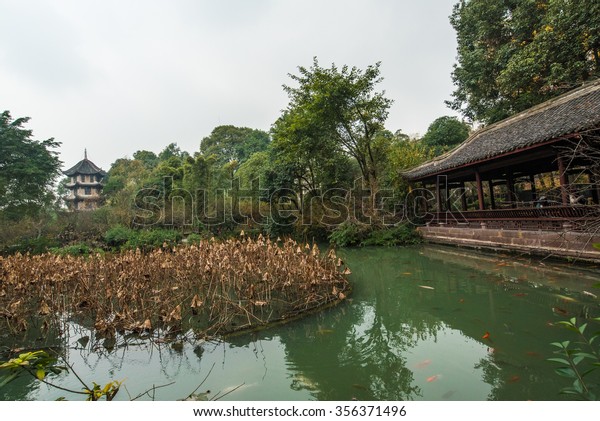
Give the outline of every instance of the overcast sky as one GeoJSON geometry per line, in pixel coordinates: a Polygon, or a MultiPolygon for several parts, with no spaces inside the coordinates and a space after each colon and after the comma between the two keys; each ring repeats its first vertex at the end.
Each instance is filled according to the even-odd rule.
{"type": "Polygon", "coordinates": [[[62,144],[59,153],[66,169],[83,157],[83,149],[87,148],[89,158],[106,170],[117,158],[130,157],[136,150],[145,149],[158,152],[171,142],[192,153],[198,150],[200,141],[219,125],[229,124],[267,130],[288,104],[281,85],[291,83],[288,73],[297,73],[297,66],[310,66],[315,55],[324,68],[331,64],[364,67],[380,60],[384,81],[379,85],[394,102],[386,126],[389,130],[423,134],[434,119],[444,115],[456,115],[444,105],[453,90],[451,74],[456,54],[455,33],[448,21],[455,0],[240,0],[110,1],[60,0],[46,1],[0,0],[0,110],[9,110],[13,117],[31,116],[28,126],[38,140],[53,137],[62,144]]]}

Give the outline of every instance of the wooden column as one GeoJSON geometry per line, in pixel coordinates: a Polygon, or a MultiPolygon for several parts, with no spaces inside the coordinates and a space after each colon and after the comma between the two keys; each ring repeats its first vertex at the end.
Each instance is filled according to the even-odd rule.
{"type": "Polygon", "coordinates": [[[514,192],[514,180],[512,172],[508,172],[507,175],[507,179],[508,197],[510,204],[511,208],[515,208],[516,207],[515,198],[516,200],[516,195],[514,192]]]}
{"type": "Polygon", "coordinates": [[[564,161],[562,157],[558,156],[557,158],[560,183],[561,190],[562,204],[565,206],[569,204],[568,185],[568,178],[566,173],[566,169],[564,161]]]}
{"type": "Polygon", "coordinates": [[[461,201],[462,209],[463,211],[467,211],[467,202],[465,185],[464,181],[460,183],[461,201]]]}
{"type": "Polygon", "coordinates": [[[494,187],[493,180],[489,180],[488,182],[490,194],[490,201],[491,209],[495,209],[496,207],[495,202],[494,187]]]}
{"type": "Polygon", "coordinates": [[[535,177],[534,175],[530,175],[529,178],[531,186],[531,189],[532,201],[535,202],[537,201],[537,193],[535,181],[535,177]]]}
{"type": "Polygon", "coordinates": [[[423,182],[421,184],[421,190],[418,197],[422,197],[424,199],[419,202],[424,204],[425,209],[424,210],[425,214],[429,212],[429,208],[427,199],[425,191],[430,191],[427,186],[427,183],[423,182]]]}
{"type": "Polygon", "coordinates": [[[484,202],[484,197],[481,177],[479,172],[476,168],[475,173],[477,188],[479,206],[479,210],[483,210],[485,209],[484,202]]]}
{"type": "Polygon", "coordinates": [[[440,213],[442,212],[442,204],[441,191],[439,179],[440,178],[436,178],[436,204],[437,212],[440,213]]]}

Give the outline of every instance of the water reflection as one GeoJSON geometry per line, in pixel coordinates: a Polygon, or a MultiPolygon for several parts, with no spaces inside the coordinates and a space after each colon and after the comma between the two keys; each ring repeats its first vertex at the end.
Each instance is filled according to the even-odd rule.
{"type": "MultiPolygon", "coordinates": [[[[354,294],[343,305],[292,323],[250,335],[235,337],[225,342],[193,343],[184,339],[175,343],[161,343],[122,338],[107,348],[94,340],[92,331],[73,325],[66,329],[62,342],[69,361],[82,378],[102,384],[112,380],[125,380],[126,388],[117,397],[123,400],[138,396],[154,386],[175,384],[149,392],[142,399],[176,400],[186,397],[209,375],[199,391],[211,390],[207,397],[237,400],[486,400],[555,400],[564,398],[556,393],[569,382],[556,376],[547,360],[551,355],[550,342],[569,338],[565,330],[554,327],[553,323],[566,317],[591,318],[599,315],[598,299],[588,294],[598,277],[598,271],[505,256],[461,251],[455,248],[428,247],[406,249],[369,249],[347,250],[340,253],[353,270],[354,294]]],[[[66,393],[24,378],[0,391],[0,399],[56,399],[66,393]]],[[[61,375],[51,380],[62,387],[80,389],[80,385],[73,375],[61,375]]]]}

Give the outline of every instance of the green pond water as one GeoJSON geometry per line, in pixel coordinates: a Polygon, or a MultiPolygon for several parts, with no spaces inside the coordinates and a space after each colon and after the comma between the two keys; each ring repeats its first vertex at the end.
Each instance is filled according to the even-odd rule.
{"type": "MultiPolygon", "coordinates": [[[[94,336],[91,330],[72,324],[66,331],[68,359],[81,378],[103,384],[112,380],[124,380],[124,386],[116,398],[124,401],[154,386],[167,385],[140,399],[174,400],[186,397],[206,378],[198,392],[210,391],[209,398],[226,394],[222,400],[557,400],[569,398],[557,392],[571,382],[556,375],[547,359],[553,356],[551,342],[573,338],[569,332],[552,324],[570,317],[578,317],[580,321],[600,316],[600,301],[583,291],[600,294],[593,286],[600,281],[600,271],[553,262],[434,246],[410,248],[372,248],[345,250],[338,253],[352,270],[353,293],[344,304],[287,324],[220,342],[160,344],[136,340],[120,341],[110,350],[81,338],[94,336]]],[[[0,390],[1,400],[53,400],[62,396],[76,401],[82,397],[49,387],[31,379],[20,379],[0,390]]],[[[62,374],[49,379],[59,386],[75,389],[82,388],[73,375],[62,374]]]]}

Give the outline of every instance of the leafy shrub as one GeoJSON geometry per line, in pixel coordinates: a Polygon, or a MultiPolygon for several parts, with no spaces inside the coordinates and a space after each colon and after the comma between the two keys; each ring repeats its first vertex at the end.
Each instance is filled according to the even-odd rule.
{"type": "Polygon", "coordinates": [[[41,238],[24,239],[16,244],[5,246],[0,250],[0,254],[7,255],[18,253],[25,254],[25,253],[36,254],[40,254],[48,252],[51,248],[60,246],[60,242],[56,239],[47,237],[39,237],[41,238]]]}
{"type": "Polygon", "coordinates": [[[134,235],[134,231],[132,229],[119,225],[117,225],[106,232],[104,236],[104,240],[109,247],[115,248],[119,248],[126,244],[130,238],[134,235]]]}
{"type": "Polygon", "coordinates": [[[138,248],[142,250],[147,251],[162,247],[163,245],[172,246],[176,244],[183,238],[180,232],[174,230],[158,229],[148,230],[133,231],[134,235],[129,239],[125,245],[125,248],[132,249],[136,249],[138,248]]]}
{"type": "Polygon", "coordinates": [[[329,237],[330,243],[338,247],[345,247],[362,245],[362,243],[369,235],[372,229],[370,225],[363,224],[353,221],[345,221],[333,230],[329,237]]]}
{"type": "Polygon", "coordinates": [[[117,226],[107,231],[104,237],[106,244],[115,250],[138,249],[145,251],[149,251],[158,248],[163,247],[163,245],[172,246],[178,243],[182,238],[181,232],[165,229],[141,230],[135,230],[121,226],[117,226]]]}
{"type": "Polygon", "coordinates": [[[346,221],[338,226],[331,234],[329,238],[332,244],[339,247],[362,246],[401,246],[418,244],[422,241],[420,236],[413,226],[407,225],[400,225],[391,227],[373,228],[372,226],[355,222],[346,221]]]}
{"type": "MultiPolygon", "coordinates": [[[[598,345],[595,341],[600,337],[600,332],[597,331],[591,334],[587,334],[586,329],[589,323],[578,325],[576,317],[569,320],[558,322],[557,325],[561,326],[573,332],[578,336],[578,340],[574,341],[555,342],[550,344],[558,349],[553,353],[559,356],[556,358],[550,358],[547,360],[560,365],[554,370],[558,375],[568,378],[573,381],[572,386],[563,388],[560,392],[562,394],[574,395],[583,400],[598,400],[600,397],[598,394],[598,377],[591,374],[597,374],[596,370],[600,367],[600,352],[598,345]]],[[[600,318],[596,318],[589,320],[592,322],[600,322],[600,318]]]]}
{"type": "Polygon", "coordinates": [[[421,242],[421,238],[417,231],[412,226],[406,225],[400,225],[390,228],[386,228],[375,230],[370,233],[369,237],[364,240],[361,245],[366,246],[402,246],[418,244],[421,242]]]}
{"type": "Polygon", "coordinates": [[[187,240],[188,244],[196,244],[200,243],[203,238],[200,234],[196,233],[192,233],[187,236],[187,240]]]}
{"type": "Polygon", "coordinates": [[[65,255],[80,256],[87,256],[98,253],[103,254],[104,252],[102,249],[90,247],[89,245],[81,243],[82,244],[75,244],[67,246],[51,248],[49,251],[55,254],[63,256],[65,255]]]}

